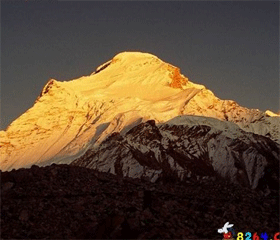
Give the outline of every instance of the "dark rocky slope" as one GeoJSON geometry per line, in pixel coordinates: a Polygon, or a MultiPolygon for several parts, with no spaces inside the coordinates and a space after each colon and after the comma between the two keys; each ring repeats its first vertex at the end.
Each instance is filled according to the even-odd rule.
{"type": "MultiPolygon", "coordinates": [[[[147,177],[153,182],[159,178],[171,175],[181,180],[208,178],[225,178],[231,181],[253,189],[260,188],[279,189],[279,155],[280,145],[266,137],[244,131],[238,128],[230,130],[226,123],[212,119],[216,125],[220,124],[224,124],[221,131],[218,127],[211,127],[206,125],[176,124],[165,123],[157,125],[153,119],[134,127],[124,134],[115,132],[108,137],[97,147],[89,148],[85,154],[73,161],[70,165],[85,167],[95,169],[99,171],[112,173],[121,176],[126,176],[136,178],[147,177]]],[[[176,120],[181,119],[189,120],[189,117],[184,116],[176,120]]],[[[199,121],[202,119],[197,117],[192,120],[199,121]]]]}
{"type": "Polygon", "coordinates": [[[1,239],[15,238],[34,239],[40,238],[55,239],[64,238],[87,239],[116,238],[148,239],[152,238],[191,239],[222,239],[221,235],[217,233],[217,229],[222,227],[226,221],[233,223],[237,232],[261,232],[266,231],[270,236],[279,230],[279,193],[275,191],[269,192],[258,190],[252,190],[224,182],[206,180],[192,181],[183,183],[164,178],[154,183],[143,180],[117,176],[107,173],[101,173],[94,170],[80,167],[64,165],[53,165],[41,168],[34,166],[30,169],[15,170],[1,173],[1,239]]]}

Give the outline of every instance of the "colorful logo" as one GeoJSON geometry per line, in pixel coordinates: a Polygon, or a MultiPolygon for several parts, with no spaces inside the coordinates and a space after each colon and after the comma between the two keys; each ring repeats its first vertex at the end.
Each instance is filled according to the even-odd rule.
{"type": "Polygon", "coordinates": [[[223,235],[223,239],[232,240],[233,240],[233,234],[234,232],[232,226],[233,228],[234,224],[230,224],[229,222],[226,222],[222,228],[218,229],[218,233],[222,233],[223,235]]]}
{"type": "Polygon", "coordinates": [[[235,240],[233,239],[240,240],[280,240],[280,234],[279,232],[275,233],[273,237],[271,239],[266,232],[261,233],[259,237],[256,231],[253,235],[253,233],[247,232],[246,233],[238,232],[236,236],[236,234],[233,228],[233,224],[229,224],[229,222],[226,222],[222,228],[218,229],[218,233],[224,234],[223,235],[223,240],[235,240]]]}

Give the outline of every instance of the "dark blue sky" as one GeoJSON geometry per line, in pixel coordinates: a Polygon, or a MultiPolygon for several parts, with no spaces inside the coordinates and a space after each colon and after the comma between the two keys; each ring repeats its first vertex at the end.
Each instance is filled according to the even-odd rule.
{"type": "Polygon", "coordinates": [[[119,52],[126,51],[139,51],[152,53],[163,60],[181,68],[181,72],[193,82],[202,84],[214,92],[219,98],[235,100],[238,104],[251,108],[268,109],[279,111],[279,3],[275,1],[223,2],[219,1],[207,2],[157,2],[100,2],[86,1],[82,2],[74,1],[48,2],[34,1],[20,2],[16,1],[10,2],[1,2],[1,129],[6,128],[8,124],[32,106],[44,85],[51,77],[60,80],[68,80],[92,73],[97,66],[110,59],[119,52]]]}

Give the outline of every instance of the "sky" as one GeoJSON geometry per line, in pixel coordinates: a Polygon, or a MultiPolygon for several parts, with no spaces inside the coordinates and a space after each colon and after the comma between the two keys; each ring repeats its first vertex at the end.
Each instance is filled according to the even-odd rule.
{"type": "Polygon", "coordinates": [[[33,106],[34,102],[47,82],[51,78],[62,81],[69,80],[88,75],[95,71],[96,67],[109,60],[117,54],[124,51],[136,51],[152,53],[164,61],[180,68],[182,73],[193,82],[205,85],[209,89],[219,98],[233,100],[243,106],[250,108],[257,108],[263,111],[269,109],[275,112],[279,112],[279,1],[198,1],[194,2],[188,1],[119,2],[87,1],[28,1],[1,1],[1,130],[5,129],[14,120],[33,106]]]}

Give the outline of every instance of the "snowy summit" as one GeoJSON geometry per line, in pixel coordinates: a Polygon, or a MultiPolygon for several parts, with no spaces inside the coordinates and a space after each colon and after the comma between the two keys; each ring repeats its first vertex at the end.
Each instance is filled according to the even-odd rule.
{"type": "Polygon", "coordinates": [[[279,117],[274,117],[257,109],[249,109],[238,105],[235,101],[218,99],[212,92],[202,85],[193,83],[181,73],[180,69],[168,63],[149,53],[133,52],[122,52],[97,68],[91,75],[82,77],[74,80],[61,82],[54,79],[49,80],[33,106],[9,125],[6,131],[0,131],[0,149],[1,153],[0,166],[2,171],[17,169],[23,167],[29,167],[34,164],[41,165],[48,165],[52,163],[69,163],[81,156],[90,148],[96,148],[113,132],[124,134],[140,123],[153,119],[157,123],[164,123],[176,117],[192,115],[202,116],[205,125],[210,125],[214,122],[209,118],[216,118],[222,125],[226,122],[229,129],[239,129],[268,137],[277,142],[279,141],[279,117]]]}

